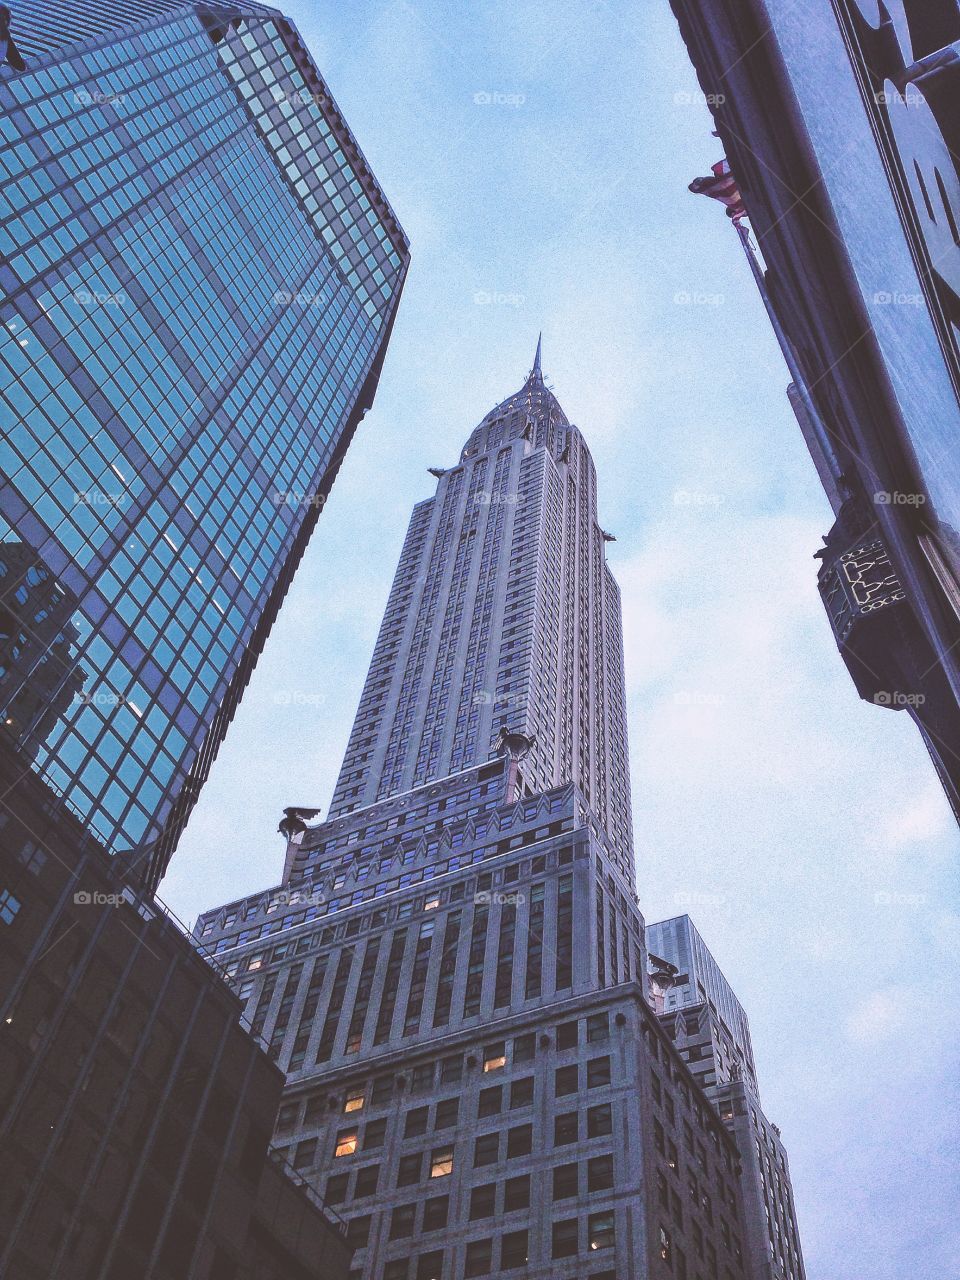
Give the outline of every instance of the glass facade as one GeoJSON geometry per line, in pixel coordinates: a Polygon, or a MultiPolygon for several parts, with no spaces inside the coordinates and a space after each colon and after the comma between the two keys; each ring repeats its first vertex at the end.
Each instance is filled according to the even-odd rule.
{"type": "Polygon", "coordinates": [[[140,4],[116,7],[84,44],[51,49],[67,25],[62,4],[45,27],[46,7],[36,4],[39,55],[30,57],[30,31],[12,26],[26,69],[0,68],[0,253],[0,409],[3,482],[0,492],[0,715],[19,752],[114,853],[143,853],[158,878],[272,621],[354,427],[371,400],[408,259],[406,240],[291,23],[260,6],[204,7],[140,4]]]}

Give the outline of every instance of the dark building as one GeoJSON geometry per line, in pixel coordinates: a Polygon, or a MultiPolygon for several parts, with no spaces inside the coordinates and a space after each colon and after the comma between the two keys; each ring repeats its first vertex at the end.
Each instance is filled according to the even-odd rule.
{"type": "Polygon", "coordinates": [[[281,825],[288,848],[280,886],[200,916],[197,941],[215,953],[288,1080],[274,1143],[345,1217],[356,1253],[353,1276],[365,1280],[447,1280],[512,1272],[545,1280],[737,1280],[752,1276],[738,1148],[648,1000],[643,920],[635,898],[619,593],[604,557],[608,537],[597,522],[596,481],[587,446],[542,379],[539,355],[523,389],[487,414],[452,468],[438,469],[437,493],[414,511],[328,820],[309,826],[317,811],[289,808],[281,825]]]}
{"type": "Polygon", "coordinates": [[[19,752],[112,853],[123,854],[155,888],[268,634],[354,430],[371,404],[408,261],[407,241],[292,22],[259,4],[118,0],[91,7],[73,0],[26,0],[6,11],[0,31],[0,161],[7,177],[0,195],[0,462],[0,727],[19,752]],[[54,610],[38,621],[38,595],[56,597],[54,610]]]}
{"type": "Polygon", "coordinates": [[[715,1107],[736,1144],[741,1159],[744,1232],[755,1280],[804,1280],[805,1275],[787,1156],[778,1127],[768,1120],[761,1109],[749,1027],[744,1010],[688,915],[646,926],[646,934],[654,985],[662,1000],[659,1018],[671,1041],[715,1107]]]}
{"type": "Polygon", "coordinates": [[[295,1172],[280,1167],[268,1150],[284,1079],[241,1020],[241,1005],[162,907],[134,893],[122,876],[122,865],[97,846],[81,822],[64,814],[56,796],[3,745],[0,749],[0,784],[6,797],[15,785],[17,798],[0,809],[0,1141],[5,1173],[0,1183],[0,1274],[11,1280],[331,1280],[347,1276],[350,1252],[340,1223],[295,1172]]]}
{"type": "Polygon", "coordinates": [[[843,0],[809,9],[787,0],[670,0],[714,118],[763,261],[750,257],[793,377],[792,402],[837,519],[821,548],[820,590],[841,653],[862,698],[911,714],[923,734],[954,810],[960,813],[960,345],[960,181],[957,170],[960,87],[960,10],[955,0],[890,0],[882,5],[843,0]]]}

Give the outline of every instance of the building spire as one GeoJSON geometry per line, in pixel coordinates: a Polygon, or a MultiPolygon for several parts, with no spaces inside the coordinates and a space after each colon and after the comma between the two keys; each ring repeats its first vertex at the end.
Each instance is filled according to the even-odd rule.
{"type": "Polygon", "coordinates": [[[541,359],[542,337],[542,331],[538,336],[538,340],[533,368],[531,374],[532,377],[537,377],[542,378],[541,359]]]}

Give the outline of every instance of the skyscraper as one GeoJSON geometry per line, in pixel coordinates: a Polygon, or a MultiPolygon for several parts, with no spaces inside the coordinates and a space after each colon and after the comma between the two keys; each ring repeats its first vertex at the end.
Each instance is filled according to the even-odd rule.
{"type": "Polygon", "coordinates": [[[0,195],[0,449],[0,733],[108,849],[136,864],[148,887],[157,884],[281,604],[352,434],[372,401],[408,261],[407,240],[295,28],[280,12],[261,5],[119,0],[92,9],[73,0],[28,0],[4,18],[0,94],[4,124],[0,147],[7,180],[0,195]]]}
{"type": "Polygon", "coordinates": [[[408,259],[406,240],[294,27],[279,12],[254,4],[184,3],[180,0],[31,0],[0,10],[0,289],[0,1093],[0,1274],[21,1280],[342,1280],[350,1258],[342,1227],[300,1179],[267,1155],[284,1078],[241,1022],[239,1004],[153,893],[277,612],[352,434],[374,394],[408,259]]]}
{"type": "Polygon", "coordinates": [[[735,180],[760,251],[750,261],[790,368],[794,408],[836,518],[821,547],[820,590],[840,652],[861,697],[883,708],[907,712],[918,725],[955,812],[960,816],[960,518],[960,175],[958,171],[957,103],[960,98],[960,11],[955,0],[843,0],[817,5],[816,38],[811,38],[810,13],[790,0],[671,0],[735,180]]]}
{"type": "Polygon", "coordinates": [[[673,973],[661,975],[663,999],[661,1021],[674,1044],[718,1110],[740,1153],[746,1243],[755,1280],[804,1280],[805,1275],[788,1160],[778,1127],[767,1119],[761,1107],[748,1020],[739,1001],[688,915],[649,925],[645,931],[653,968],[653,956],[675,969],[673,973]]]}
{"type": "Polygon", "coordinates": [[[737,1146],[648,1000],[645,936],[634,888],[619,592],[608,568],[590,451],[543,380],[539,350],[524,387],[485,416],[451,468],[435,468],[437,495],[415,507],[328,819],[309,826],[318,811],[288,807],[280,826],[288,845],[281,885],[201,915],[196,942],[227,974],[288,1080],[274,1143],[348,1221],[356,1279],[439,1280],[512,1272],[558,1280],[699,1280],[752,1278],[737,1146]]]}

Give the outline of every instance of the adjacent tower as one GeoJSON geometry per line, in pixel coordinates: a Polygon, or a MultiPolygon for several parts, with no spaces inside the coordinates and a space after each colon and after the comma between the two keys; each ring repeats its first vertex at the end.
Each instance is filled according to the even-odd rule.
{"type": "Polygon", "coordinates": [[[204,914],[195,928],[199,947],[225,971],[288,1081],[274,1144],[348,1221],[355,1280],[446,1280],[510,1273],[547,1280],[754,1280],[737,1145],[647,997],[647,956],[634,885],[619,592],[603,557],[608,537],[597,522],[596,478],[587,446],[543,380],[539,351],[522,388],[486,415],[451,468],[436,468],[437,493],[414,511],[328,819],[308,826],[317,811],[287,808],[281,826],[288,848],[280,886],[204,914]]]}
{"type": "Polygon", "coordinates": [[[293,24],[277,11],[255,3],[119,0],[93,7],[70,0],[31,0],[0,19],[0,154],[8,180],[0,197],[0,743],[16,752],[20,769],[33,768],[103,845],[122,857],[152,889],[160,877],[269,632],[350,439],[373,397],[408,261],[404,234],[293,24]]]}
{"type": "Polygon", "coordinates": [[[734,1138],[740,1154],[746,1243],[755,1280],[804,1280],[805,1274],[788,1159],[778,1126],[767,1119],[761,1107],[748,1020],[745,1011],[691,919],[685,915],[647,926],[646,937],[661,1023],[720,1114],[723,1123],[734,1138]]]}

